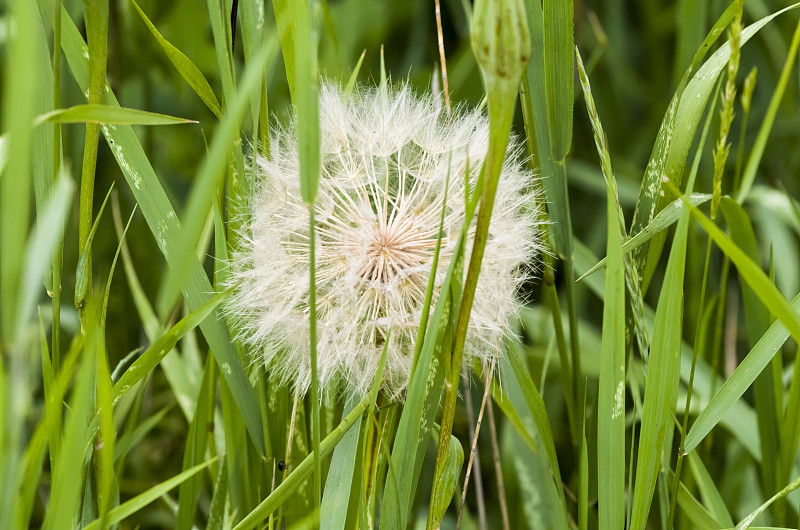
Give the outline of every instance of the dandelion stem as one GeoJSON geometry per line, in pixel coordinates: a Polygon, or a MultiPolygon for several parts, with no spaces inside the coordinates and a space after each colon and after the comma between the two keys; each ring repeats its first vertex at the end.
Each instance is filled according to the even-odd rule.
{"type": "MultiPolygon", "coordinates": [[[[472,250],[456,325],[452,353],[449,364],[445,364],[446,390],[434,477],[434,485],[431,497],[431,505],[440,494],[440,486],[449,448],[456,405],[460,371],[470,316],[485,248],[495,196],[509,136],[516,98],[516,85],[509,84],[510,90],[489,91],[490,134],[489,149],[483,167],[484,179],[483,186],[476,189],[475,193],[480,193],[480,205],[472,250]]],[[[432,510],[428,519],[428,527],[432,528],[434,524],[432,510]]]]}

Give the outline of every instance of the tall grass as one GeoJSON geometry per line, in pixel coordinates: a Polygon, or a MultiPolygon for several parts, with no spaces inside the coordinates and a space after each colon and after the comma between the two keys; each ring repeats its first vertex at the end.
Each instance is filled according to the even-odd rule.
{"type": "Polygon", "coordinates": [[[299,1],[9,0],[0,13],[2,71],[0,171],[0,527],[91,528],[526,528],[797,528],[800,523],[800,294],[800,99],[798,6],[770,0],[656,2],[493,0],[423,2],[299,1]],[[491,145],[480,183],[467,200],[467,220],[485,237],[509,131],[524,143],[547,209],[540,277],[520,292],[520,315],[497,366],[462,366],[461,355],[483,252],[479,244],[466,253],[466,224],[435,304],[425,311],[406,398],[392,403],[380,391],[386,348],[372,390],[365,397],[317,401],[315,269],[313,256],[309,272],[312,386],[306,398],[277,383],[252,351],[235,340],[237,325],[223,314],[230,257],[240,249],[256,178],[252,155],[269,153],[269,131],[296,113],[303,198],[313,215],[320,172],[317,86],[324,77],[355,91],[355,82],[386,87],[388,77],[422,92],[441,86],[440,57],[446,57],[447,105],[476,107],[487,98],[491,145]],[[511,49],[522,62],[501,64],[511,49]]]}

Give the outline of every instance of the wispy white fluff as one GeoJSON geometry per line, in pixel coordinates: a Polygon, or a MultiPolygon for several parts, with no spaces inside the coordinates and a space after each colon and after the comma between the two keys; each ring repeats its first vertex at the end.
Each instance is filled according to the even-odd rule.
{"type": "MultiPolygon", "coordinates": [[[[465,214],[465,186],[474,187],[488,147],[488,121],[480,112],[459,110],[449,124],[432,97],[416,97],[407,87],[357,90],[348,100],[337,86],[322,85],[319,105],[322,168],[316,212],[317,330],[320,389],[334,395],[346,386],[351,393],[364,394],[372,384],[386,336],[390,336],[383,386],[394,397],[402,396],[407,384],[443,206],[445,211],[439,266],[435,275],[434,303],[451,260],[465,214]]],[[[270,158],[257,157],[258,175],[251,220],[240,251],[232,257],[231,283],[236,288],[226,307],[238,326],[238,337],[262,358],[273,377],[304,395],[310,384],[308,312],[309,275],[308,210],[301,198],[298,155],[294,127],[273,131],[270,158]]],[[[464,361],[470,363],[476,358],[487,365],[500,354],[502,338],[508,334],[508,319],[516,312],[516,290],[532,271],[532,262],[541,247],[536,224],[537,198],[532,194],[534,176],[522,167],[519,147],[512,138],[499,183],[493,215],[467,337],[464,361]]],[[[472,242],[470,237],[466,255],[468,260],[472,242]]]]}

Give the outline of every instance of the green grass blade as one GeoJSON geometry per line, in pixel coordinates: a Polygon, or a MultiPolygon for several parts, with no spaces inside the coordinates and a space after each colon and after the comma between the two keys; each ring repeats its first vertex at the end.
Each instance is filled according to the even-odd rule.
{"type": "MultiPolygon", "coordinates": [[[[679,104],[686,80],[682,80],[668,107],[657,134],[656,140],[642,180],[629,234],[635,236],[652,222],[656,209],[661,182],[665,167],[676,124],[679,104]]],[[[646,247],[635,252],[633,258],[634,265],[640,277],[644,274],[645,260],[648,248],[646,247]]],[[[641,288],[646,291],[646,284],[641,288]]]]}
{"type": "Polygon", "coordinates": [[[320,171],[319,142],[318,81],[317,50],[318,33],[312,22],[308,0],[295,1],[296,25],[295,23],[294,47],[296,62],[296,80],[294,97],[297,110],[297,128],[298,152],[300,163],[300,181],[303,200],[308,204],[313,204],[316,198],[320,171]]]}
{"type": "Polygon", "coordinates": [[[441,390],[444,379],[444,368],[441,364],[445,349],[449,346],[451,334],[449,323],[454,317],[451,285],[454,276],[459,277],[456,271],[463,275],[463,246],[465,237],[463,230],[454,251],[455,258],[451,263],[439,292],[448,294],[439,295],[425,334],[419,356],[415,358],[405,405],[401,414],[392,452],[391,465],[395,473],[388,473],[384,487],[384,500],[381,513],[382,521],[390,527],[406,527],[418,481],[425,449],[439,403],[441,390]]]}
{"type": "Polygon", "coordinates": [[[691,493],[686,487],[682,481],[679,486],[677,502],[692,525],[692,528],[699,530],[716,530],[722,527],[720,524],[691,493]]]}
{"type": "MultiPolygon", "coordinates": [[[[131,127],[127,126],[104,125],[103,130],[113,153],[162,252],[170,262],[178,246],[182,230],[170,202],[131,127]]],[[[239,359],[231,343],[230,337],[220,314],[216,311],[201,324],[201,328],[221,369],[222,376],[229,382],[237,404],[257,448],[263,453],[264,449],[263,430],[255,396],[239,359]]],[[[84,91],[88,86],[88,62],[85,57],[86,45],[67,12],[62,8],[64,24],[62,46],[74,77],[84,91]]],[[[184,295],[190,307],[196,310],[211,297],[212,288],[198,260],[191,260],[184,272],[187,279],[184,289],[184,295]]],[[[117,104],[116,99],[110,90],[106,90],[106,104],[117,104]]]]}
{"type": "MultiPolygon", "coordinates": [[[[782,322],[775,321],[745,357],[703,410],[693,424],[687,435],[685,447],[687,453],[693,451],[711,430],[729,411],[730,407],[739,400],[746,390],[750,387],[761,372],[767,367],[774,356],[789,337],[790,333],[782,322]]],[[[800,294],[791,303],[795,311],[800,311],[800,294]]]]}
{"type": "Polygon", "coordinates": [[[800,21],[796,27],[785,63],[776,87],[765,115],[746,165],[742,175],[741,186],[736,194],[736,202],[743,203],[746,199],[752,187],[760,163],[775,119],[788,83],[800,43],[800,21]]]}
{"type": "Polygon", "coordinates": [[[296,77],[295,54],[294,37],[297,6],[298,2],[287,0],[274,0],[272,3],[280,39],[285,69],[291,100],[296,101],[295,89],[296,77]]]}
{"type": "MultiPolygon", "coordinates": [[[[43,209],[58,176],[55,165],[60,158],[60,145],[58,150],[54,149],[55,139],[54,126],[35,128],[32,132],[32,141],[33,155],[32,160],[33,178],[37,216],[43,209]]],[[[34,61],[39,70],[36,94],[36,106],[35,111],[36,115],[51,112],[54,108],[54,94],[53,87],[54,79],[47,37],[44,31],[44,26],[38,18],[35,27],[35,51],[36,55],[34,61]]],[[[52,269],[45,275],[45,285],[48,292],[54,293],[52,269]]],[[[2,173],[2,161],[0,161],[0,173],[2,173]]]]}
{"type": "Polygon", "coordinates": [[[598,500],[599,522],[601,528],[623,528],[625,523],[625,353],[625,271],[623,261],[621,225],[618,210],[618,204],[613,181],[610,177],[607,182],[607,254],[608,266],[606,271],[603,310],[601,361],[598,396],[597,452],[603,457],[598,459],[597,477],[602,477],[602,487],[598,487],[598,500]]]}
{"type": "Polygon", "coordinates": [[[113,183],[112,183],[91,226],[91,228],[85,236],[85,239],[81,246],[81,251],[78,260],[76,271],[74,298],[75,307],[79,309],[83,309],[84,301],[92,283],[91,264],[91,253],[92,243],[104,211],[106,205],[113,189],[113,183]]]}
{"type": "Polygon", "coordinates": [[[39,212],[36,228],[29,241],[24,256],[25,268],[20,279],[18,307],[12,313],[16,319],[16,328],[20,329],[33,318],[37,301],[41,293],[41,281],[47,269],[51,267],[51,259],[61,239],[62,230],[67,218],[75,186],[73,180],[63,173],[54,186],[47,202],[43,209],[39,212]]]}
{"type": "Polygon", "coordinates": [[[172,404],[163,408],[137,425],[134,430],[127,432],[116,441],[114,453],[114,464],[116,465],[121,461],[129,454],[131,450],[138,446],[153,429],[160,425],[166,415],[172,407],[172,404]]]}
{"type": "MultiPolygon", "coordinates": [[[[658,194],[662,186],[662,179],[665,175],[673,184],[680,186],[685,162],[704,109],[719,74],[727,65],[730,55],[730,43],[725,43],[701,66],[682,91],[675,94],[680,100],[676,110],[674,129],[683,132],[672,136],[662,170],[649,173],[643,184],[643,191],[647,187],[649,200],[646,210],[653,212],[648,215],[634,216],[634,226],[629,233],[636,234],[639,228],[649,224],[653,214],[663,209],[675,196],[671,193],[665,193],[663,197],[658,194]],[[637,225],[637,217],[642,219],[637,225]]],[[[656,268],[666,237],[663,233],[653,238],[649,245],[646,261],[640,261],[644,266],[643,285],[645,290],[656,268]]],[[[761,19],[744,29],[741,34],[741,42],[742,46],[760,30],[776,17],[800,5],[796,3],[761,19]]]]}
{"type": "MultiPolygon", "coordinates": [[[[91,416],[91,398],[95,367],[94,357],[97,353],[96,337],[97,329],[95,328],[90,331],[82,358],[77,382],[73,390],[70,406],[71,412],[65,423],[64,436],[57,464],[52,477],[51,502],[48,507],[43,528],[62,528],[65,524],[72,527],[78,513],[81,489],[75,485],[75,477],[82,476],[82,469],[90,439],[91,432],[88,427],[91,416]]],[[[91,310],[87,320],[90,324],[96,322],[93,318],[94,314],[91,310]]]]}
{"type": "Polygon", "coordinates": [[[515,431],[530,449],[536,453],[538,445],[525,426],[521,417],[511,403],[500,384],[493,378],[491,382],[491,386],[492,398],[494,402],[502,411],[506,421],[513,427],[515,431]]]}
{"type": "Polygon", "coordinates": [[[342,93],[345,98],[349,98],[352,93],[354,87],[359,73],[366,53],[366,49],[362,51],[362,52],[354,68],[342,93]]]}
{"type": "MultiPolygon", "coordinates": [[[[622,246],[622,252],[626,254],[635,250],[648,241],[655,235],[667,229],[678,220],[685,207],[680,199],[675,199],[672,203],[658,213],[648,225],[641,230],[634,236],[624,242],[622,246]]],[[[696,206],[703,204],[711,199],[711,194],[692,193],[689,199],[692,204],[696,206]]],[[[580,281],[597,271],[606,267],[606,258],[605,257],[575,281],[580,281]]]]}
{"type": "MultiPolygon", "coordinates": [[[[584,425],[581,436],[581,445],[579,471],[579,480],[580,486],[578,504],[578,526],[579,530],[588,530],[589,498],[589,462],[588,447],[584,422],[584,425]]],[[[583,415],[585,418],[585,410],[583,415]]]]}
{"type": "MultiPolygon", "coordinates": [[[[572,225],[568,205],[566,181],[556,178],[556,164],[553,156],[554,146],[549,118],[549,98],[545,59],[547,47],[545,36],[544,18],[541,3],[533,0],[526,0],[525,4],[530,28],[531,54],[526,73],[523,79],[524,92],[528,97],[522,98],[523,113],[533,118],[531,123],[526,123],[526,133],[529,138],[534,138],[538,153],[538,162],[540,174],[550,176],[542,180],[549,215],[553,223],[552,229],[555,236],[555,249],[562,257],[571,256],[572,225]]],[[[572,75],[573,67],[570,61],[570,76],[569,87],[573,86],[572,75]]],[[[566,99],[562,99],[557,108],[563,110],[566,99]]],[[[571,110],[572,98],[570,94],[569,106],[571,110]]],[[[566,176],[559,172],[558,177],[566,176]]],[[[569,54],[573,53],[570,47],[569,54]]]]}
{"type": "MultiPolygon", "coordinates": [[[[218,457],[215,457],[207,461],[191,468],[149,489],[108,512],[105,523],[109,525],[116,525],[128,517],[138,512],[151,503],[163,496],[182,483],[203,470],[216,461],[218,457]]],[[[83,527],[83,530],[94,530],[102,525],[98,519],[83,527]]]]}
{"type": "Polygon", "coordinates": [[[153,36],[161,47],[178,72],[217,118],[222,118],[222,109],[210,85],[197,66],[183,53],[164,38],[147,17],[135,0],[131,0],[132,4],[153,36]]]}
{"type": "MultiPolygon", "coordinates": [[[[201,386],[193,418],[190,424],[184,451],[182,470],[186,471],[203,462],[207,450],[209,432],[208,425],[213,422],[214,407],[216,400],[216,382],[215,371],[216,367],[212,357],[209,355],[206,363],[201,386]]],[[[201,484],[202,476],[198,474],[191,477],[181,484],[179,488],[178,515],[177,530],[191,530],[193,526],[201,484]]]]}
{"type": "Polygon", "coordinates": [[[800,441],[800,355],[796,347],[792,378],[789,388],[781,432],[776,479],[776,484],[782,484],[788,481],[797,453],[798,445],[800,441]]]}
{"type": "Polygon", "coordinates": [[[776,501],[781,499],[793,491],[800,488],[800,478],[795,479],[795,480],[773,496],[746,517],[736,525],[735,530],[743,530],[749,528],[753,521],[771,505],[776,501]]]}
{"type": "MultiPolygon", "coordinates": [[[[9,23],[14,22],[15,36],[9,40],[5,54],[3,89],[3,127],[8,139],[6,167],[0,180],[0,253],[4,257],[0,269],[0,290],[3,294],[0,298],[0,336],[5,347],[10,348],[14,341],[16,332],[19,280],[23,272],[24,252],[28,233],[32,174],[30,156],[32,132],[30,126],[35,110],[36,83],[44,81],[37,79],[38,69],[28,67],[35,59],[35,6],[25,0],[18,0],[8,5],[7,15],[9,23]]],[[[0,512],[11,513],[10,498],[4,493],[0,507],[0,512]]],[[[0,448],[3,441],[0,437],[0,448]]]]}
{"type": "Polygon", "coordinates": [[[316,2],[305,0],[294,1],[295,9],[294,29],[295,73],[296,78],[295,89],[293,94],[297,117],[296,126],[297,142],[300,170],[300,184],[301,196],[310,209],[309,244],[309,328],[311,379],[311,415],[310,428],[311,446],[314,456],[313,491],[314,509],[318,518],[321,500],[322,473],[320,462],[320,423],[316,329],[317,325],[316,302],[315,224],[314,211],[320,176],[320,141],[318,83],[318,32],[310,11],[312,5],[317,6],[316,2]]]}
{"type": "Polygon", "coordinates": [[[276,51],[277,42],[272,38],[261,47],[257,60],[250,64],[243,75],[238,92],[230,103],[214,136],[207,156],[201,165],[193,185],[182,221],[183,229],[170,263],[170,268],[164,283],[165,288],[162,292],[157,305],[164,313],[171,306],[171,302],[187,280],[185,273],[191,261],[195,261],[194,252],[210,210],[213,198],[225,176],[231,150],[240,137],[240,126],[247,110],[251,95],[260,88],[262,74],[271,57],[276,51]]]}
{"type": "Polygon", "coordinates": [[[564,512],[566,513],[566,503],[561,476],[560,468],[556,453],[553,435],[546,409],[540,394],[533,381],[515,344],[505,350],[508,352],[508,361],[513,372],[515,378],[520,387],[526,403],[532,415],[540,436],[550,465],[552,469],[553,477],[564,512]]]}
{"type": "MultiPolygon", "coordinates": [[[[760,470],[766,495],[776,493],[778,485],[776,481],[777,458],[780,441],[779,414],[777,403],[783,403],[782,385],[778,374],[782,366],[780,356],[773,356],[772,370],[763,371],[756,379],[754,385],[754,394],[763,459],[760,470]]],[[[751,221],[742,207],[731,199],[723,198],[721,204],[723,213],[733,242],[747,254],[754,263],[758,264],[760,260],[758,245],[751,221]]],[[[739,274],[739,279],[742,289],[746,326],[749,343],[751,348],[758,342],[770,325],[770,314],[739,274]]]]}
{"type": "Polygon", "coordinates": [[[114,386],[113,401],[116,404],[126,392],[151,371],[174,347],[177,342],[190,330],[196,327],[213,314],[217,307],[224,299],[228,292],[217,293],[216,295],[177,323],[160,338],[151,345],[122,375],[114,386]]]}
{"type": "Polygon", "coordinates": [[[48,122],[63,123],[102,123],[120,125],[168,125],[192,123],[199,123],[195,121],[136,109],[98,104],[82,104],[63,109],[58,109],[38,116],[34,121],[35,126],[48,122]]]}
{"type": "MultiPolygon", "coordinates": [[[[510,354],[500,359],[500,374],[506,374],[507,398],[511,405],[520,412],[525,429],[535,441],[529,454],[526,449],[521,436],[510,436],[510,425],[507,425],[501,448],[502,454],[511,456],[503,459],[512,465],[504,474],[504,480],[515,483],[519,493],[520,514],[524,514],[524,518],[518,517],[515,527],[521,527],[524,521],[530,530],[541,528],[550,528],[564,530],[568,528],[568,513],[565,507],[563,493],[559,478],[549,461],[551,457],[547,446],[553,443],[547,440],[552,437],[551,431],[542,431],[536,418],[541,412],[533,413],[528,404],[526,384],[513,375],[517,371],[513,366],[522,360],[516,352],[511,353],[513,346],[508,348],[510,354]]],[[[527,368],[523,367],[526,375],[527,368]]]]}
{"type": "MultiPolygon", "coordinates": [[[[247,530],[256,527],[289,498],[293,493],[313,472],[313,455],[309,454],[268,497],[236,525],[235,530],[247,530]]],[[[320,444],[320,459],[326,457],[360,418],[368,408],[369,398],[365,397],[320,444]]]]}
{"type": "MultiPolygon", "coordinates": [[[[324,530],[329,529],[333,530],[345,528],[349,508],[348,504],[351,498],[351,489],[354,485],[353,478],[356,471],[353,464],[356,460],[359,447],[359,434],[361,430],[361,417],[359,417],[352,429],[346,433],[335,449],[329,469],[320,511],[320,528],[324,530]]],[[[350,397],[343,410],[343,416],[349,414],[357,403],[350,397]]],[[[356,489],[359,483],[355,483],[356,489]]]]}
{"type": "Polygon", "coordinates": [[[688,454],[689,465],[691,469],[698,489],[712,517],[725,527],[732,527],[734,524],[727,507],[717,486],[700,458],[695,451],[688,454]]]}
{"type": "Polygon", "coordinates": [[[755,263],[726,235],[709,219],[700,211],[685,200],[692,215],[737,268],[741,276],[769,310],[771,314],[778,318],[787,328],[795,340],[800,340],[800,316],[778,290],[775,285],[756,263],[755,263]]]}
{"type": "Polygon", "coordinates": [[[736,7],[735,3],[731,3],[725,11],[720,16],[714,25],[706,36],[704,40],[695,53],[690,68],[692,70],[698,65],[709,51],[714,43],[724,31],[733,19],[736,12],[736,7]]]}
{"type": "Polygon", "coordinates": [[[556,163],[563,163],[571,147],[574,97],[574,51],[573,28],[573,3],[556,0],[544,0],[542,9],[544,25],[544,64],[546,75],[546,87],[548,115],[550,127],[552,153],[556,163]]]}
{"type": "Polygon", "coordinates": [[[672,247],[656,311],[642,414],[636,470],[632,502],[631,529],[644,529],[650,509],[662,456],[667,430],[673,428],[672,416],[678,389],[683,303],[683,291],[689,216],[688,212],[684,212],[679,221],[672,247]]]}

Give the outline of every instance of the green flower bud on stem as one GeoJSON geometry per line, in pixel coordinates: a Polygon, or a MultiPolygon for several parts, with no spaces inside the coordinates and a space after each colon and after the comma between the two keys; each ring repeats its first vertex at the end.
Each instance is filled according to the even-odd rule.
{"type": "Polygon", "coordinates": [[[520,78],[525,69],[531,53],[530,37],[525,9],[522,0],[476,0],[471,30],[471,43],[484,80],[490,102],[493,98],[507,96],[511,99],[516,94],[520,78]]]}
{"type": "MultiPolygon", "coordinates": [[[[470,209],[474,208],[480,196],[474,242],[455,323],[452,354],[444,358],[445,382],[445,395],[431,500],[431,505],[435,506],[452,495],[446,491],[446,470],[461,367],[468,324],[484,253],[495,196],[508,143],[520,80],[530,57],[531,49],[527,18],[522,0],[477,0],[474,9],[471,33],[472,46],[483,77],[487,95],[489,114],[489,146],[479,180],[470,203],[470,209]]],[[[435,510],[430,510],[426,528],[430,530],[438,528],[441,521],[435,510]]]]}

